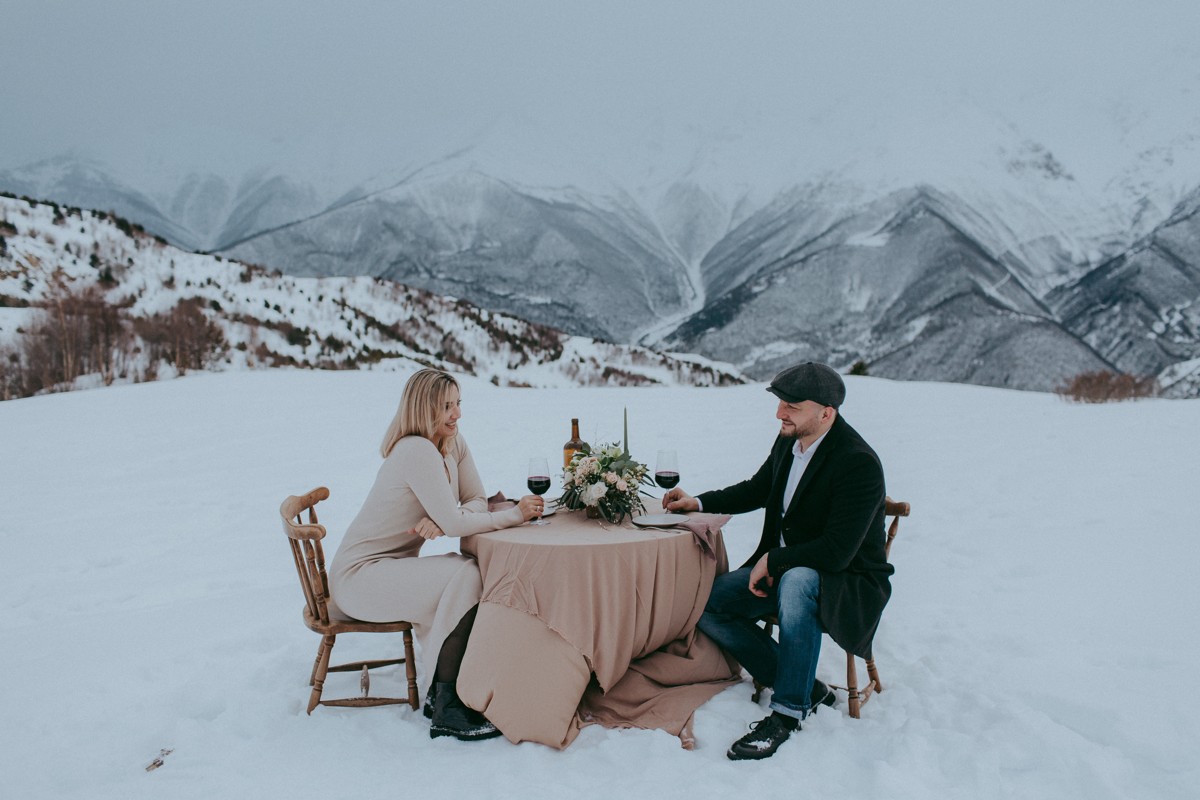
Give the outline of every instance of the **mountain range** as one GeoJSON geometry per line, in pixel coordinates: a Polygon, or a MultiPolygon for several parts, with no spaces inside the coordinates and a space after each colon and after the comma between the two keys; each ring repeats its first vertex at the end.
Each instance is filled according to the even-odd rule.
{"type": "Polygon", "coordinates": [[[636,186],[596,181],[531,185],[520,181],[521,170],[497,165],[469,152],[373,177],[343,192],[320,191],[282,174],[259,172],[234,187],[215,177],[192,176],[167,195],[150,196],[122,183],[97,166],[62,159],[0,174],[0,189],[88,207],[113,209],[178,245],[298,276],[368,276],[388,280],[589,338],[690,353],[730,364],[757,380],[796,360],[820,359],[843,370],[860,361],[874,375],[1049,391],[1082,372],[1108,370],[1158,378],[1167,396],[1200,396],[1200,185],[1178,187],[1160,176],[1183,153],[1195,155],[1196,140],[1145,154],[1095,192],[1040,143],[1016,140],[992,149],[991,159],[969,173],[913,181],[903,172],[873,172],[870,163],[746,189],[696,170],[636,186]]]}

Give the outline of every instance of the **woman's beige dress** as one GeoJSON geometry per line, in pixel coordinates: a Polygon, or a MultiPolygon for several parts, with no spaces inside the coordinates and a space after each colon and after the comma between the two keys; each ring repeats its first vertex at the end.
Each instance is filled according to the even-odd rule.
{"type": "Polygon", "coordinates": [[[425,515],[432,519],[446,535],[458,537],[519,525],[524,521],[519,507],[489,513],[483,486],[466,442],[459,434],[445,458],[429,440],[415,435],[400,439],[384,462],[360,512],[349,526],[329,569],[330,593],[336,611],[355,619],[378,622],[401,620],[411,621],[422,654],[418,680],[422,695],[427,692],[443,642],[468,610],[480,601],[482,583],[476,561],[455,553],[416,558],[425,540],[410,531],[425,515]]]}

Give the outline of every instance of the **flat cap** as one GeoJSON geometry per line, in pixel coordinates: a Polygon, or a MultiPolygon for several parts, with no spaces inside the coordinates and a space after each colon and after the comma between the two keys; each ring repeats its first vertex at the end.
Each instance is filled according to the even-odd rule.
{"type": "Polygon", "coordinates": [[[836,408],[840,407],[845,397],[845,385],[840,375],[828,365],[812,362],[807,362],[787,368],[776,375],[767,390],[785,402],[798,403],[807,400],[836,408]]]}

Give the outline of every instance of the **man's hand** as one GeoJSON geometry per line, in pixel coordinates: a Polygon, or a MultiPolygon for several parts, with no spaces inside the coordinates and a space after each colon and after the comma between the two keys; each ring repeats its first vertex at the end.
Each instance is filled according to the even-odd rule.
{"type": "Polygon", "coordinates": [[[431,540],[443,535],[443,531],[429,518],[425,516],[411,531],[427,540],[431,540]]]}
{"type": "Polygon", "coordinates": [[[768,568],[768,553],[764,553],[752,569],[749,579],[749,590],[755,595],[761,597],[767,597],[767,591],[758,584],[765,582],[765,587],[773,587],[774,583],[774,579],[769,575],[768,568]]]}
{"type": "Polygon", "coordinates": [[[673,512],[684,511],[699,511],[699,503],[694,497],[686,493],[683,489],[676,487],[665,493],[662,498],[662,505],[664,510],[673,512]]]}

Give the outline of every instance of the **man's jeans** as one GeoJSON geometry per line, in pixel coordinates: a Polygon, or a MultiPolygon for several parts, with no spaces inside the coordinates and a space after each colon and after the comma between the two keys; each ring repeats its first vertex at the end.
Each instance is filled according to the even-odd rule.
{"type": "Polygon", "coordinates": [[[802,720],[810,710],[810,695],[815,676],[823,630],[819,617],[820,574],[811,568],[797,567],[788,570],[767,590],[768,596],[762,599],[749,591],[750,566],[717,577],[698,627],[727,651],[762,685],[773,687],[771,710],[802,720]],[[779,642],[774,641],[754,620],[771,612],[778,616],[779,642]]]}

